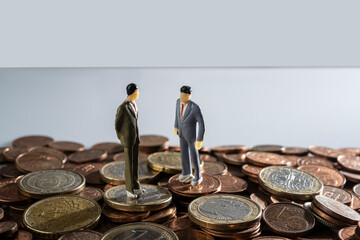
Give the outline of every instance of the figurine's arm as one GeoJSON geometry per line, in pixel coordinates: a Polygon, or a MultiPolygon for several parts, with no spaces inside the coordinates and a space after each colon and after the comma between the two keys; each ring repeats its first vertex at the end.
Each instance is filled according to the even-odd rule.
{"type": "Polygon", "coordinates": [[[115,121],[115,129],[118,136],[119,139],[119,134],[121,129],[121,125],[123,116],[123,112],[120,106],[119,106],[117,110],[115,121]]]}
{"type": "Polygon", "coordinates": [[[204,137],[205,130],[205,126],[202,114],[200,108],[198,108],[198,113],[196,114],[196,118],[198,125],[198,135],[197,139],[196,146],[195,146],[198,151],[202,146],[202,142],[204,137]]]}
{"type": "Polygon", "coordinates": [[[175,116],[174,131],[174,135],[177,136],[178,134],[178,109],[177,105],[178,107],[178,101],[180,100],[177,100],[175,110],[175,116]]]}

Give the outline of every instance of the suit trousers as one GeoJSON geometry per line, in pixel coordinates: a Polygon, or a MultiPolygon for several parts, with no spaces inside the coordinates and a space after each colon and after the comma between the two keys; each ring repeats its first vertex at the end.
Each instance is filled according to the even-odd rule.
{"type": "Polygon", "coordinates": [[[185,175],[192,174],[192,166],[194,169],[194,180],[197,180],[201,178],[201,173],[199,156],[198,151],[195,147],[195,142],[189,142],[183,137],[179,137],[180,139],[180,146],[182,165],[182,174],[185,175]],[[190,159],[191,156],[191,161],[190,159]]]}
{"type": "Polygon", "coordinates": [[[134,190],[136,189],[140,189],[140,184],[138,180],[138,160],[139,144],[135,144],[135,145],[127,147],[124,147],[125,167],[125,178],[126,190],[134,194],[134,190]]]}

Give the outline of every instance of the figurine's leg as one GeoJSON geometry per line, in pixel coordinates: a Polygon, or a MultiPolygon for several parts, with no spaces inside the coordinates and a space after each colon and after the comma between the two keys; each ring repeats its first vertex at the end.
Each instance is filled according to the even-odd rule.
{"type": "Polygon", "coordinates": [[[195,147],[195,142],[191,143],[188,143],[190,151],[191,158],[193,169],[194,167],[194,177],[193,181],[197,181],[197,180],[201,179],[201,172],[199,156],[198,151],[195,147]]]}
{"type": "Polygon", "coordinates": [[[181,153],[182,171],[181,175],[187,175],[192,174],[191,167],[191,165],[189,153],[189,149],[187,141],[182,137],[180,137],[180,149],[181,153]]]}
{"type": "Polygon", "coordinates": [[[135,144],[133,148],[133,157],[134,155],[133,162],[133,170],[132,168],[133,176],[132,182],[133,184],[133,189],[140,189],[140,185],[138,177],[139,170],[138,167],[138,162],[139,144],[135,144]]]}
{"type": "Polygon", "coordinates": [[[125,166],[125,178],[126,190],[131,193],[134,194],[133,181],[132,173],[133,165],[132,161],[133,157],[133,147],[131,146],[129,147],[124,147],[125,166]]]}

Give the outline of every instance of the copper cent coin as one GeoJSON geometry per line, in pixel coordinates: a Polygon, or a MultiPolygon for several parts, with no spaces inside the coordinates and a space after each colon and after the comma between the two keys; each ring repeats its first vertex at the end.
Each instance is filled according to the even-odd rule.
{"type": "Polygon", "coordinates": [[[1,207],[0,210],[0,222],[4,217],[4,211],[1,207]]]}
{"type": "Polygon", "coordinates": [[[99,240],[102,238],[103,234],[101,234],[101,233],[89,230],[84,230],[80,231],[76,231],[69,233],[67,233],[60,237],[58,240],[99,240]]]}
{"type": "Polygon", "coordinates": [[[152,214],[141,221],[148,222],[162,223],[174,217],[175,217],[177,210],[175,205],[173,204],[171,204],[171,205],[164,209],[152,212],[150,213],[152,214]]]}
{"type": "Polygon", "coordinates": [[[309,157],[303,156],[305,157],[300,157],[297,162],[299,166],[304,165],[319,165],[328,167],[333,168],[333,163],[325,158],[321,157],[309,157]]]}
{"type": "MultiPolygon", "coordinates": [[[[115,160],[113,161],[125,161],[125,156],[123,152],[119,153],[115,155],[114,155],[113,159],[115,160]]],[[[139,152],[139,153],[138,157],[139,161],[147,161],[149,155],[143,152],[139,152]]]]}
{"type": "Polygon", "coordinates": [[[0,172],[1,176],[8,178],[16,178],[24,174],[24,173],[20,171],[16,168],[15,164],[8,164],[0,169],[0,172]]]}
{"type": "Polygon", "coordinates": [[[266,224],[270,229],[272,231],[280,235],[291,237],[297,237],[302,236],[307,234],[314,228],[315,224],[315,220],[313,216],[309,211],[302,207],[294,204],[288,203],[276,203],[268,206],[264,211],[263,215],[263,219],[266,224]]]}
{"type": "Polygon", "coordinates": [[[260,236],[262,237],[257,237],[252,240],[291,240],[288,238],[277,236],[260,236]]]}
{"type": "Polygon", "coordinates": [[[0,187],[0,203],[8,204],[11,203],[19,204],[23,203],[30,202],[30,199],[20,194],[18,190],[19,189],[17,183],[10,183],[0,187]]]}
{"type": "Polygon", "coordinates": [[[262,167],[260,167],[248,164],[246,164],[242,166],[242,171],[245,175],[252,176],[257,178],[258,176],[258,175],[262,169],[262,167]]]}
{"type": "Polygon", "coordinates": [[[346,181],[346,179],[340,172],[335,169],[326,167],[325,166],[315,165],[303,165],[298,167],[298,169],[305,171],[315,176],[320,179],[323,183],[324,185],[328,185],[337,187],[341,187],[345,185],[346,181]]]}
{"type": "Polygon", "coordinates": [[[122,223],[137,222],[142,220],[150,215],[150,211],[144,212],[126,212],[118,210],[116,210],[106,205],[102,208],[102,212],[104,216],[112,222],[118,223],[122,223]]]}
{"type": "Polygon", "coordinates": [[[15,222],[5,221],[7,222],[0,222],[0,239],[5,239],[14,236],[14,235],[18,230],[18,224],[15,222]]]}
{"type": "Polygon", "coordinates": [[[319,146],[315,146],[313,145],[308,148],[309,152],[317,156],[323,157],[331,159],[336,160],[339,155],[341,155],[341,152],[337,150],[331,148],[319,146]]]}
{"type": "Polygon", "coordinates": [[[358,156],[341,155],[337,158],[337,162],[341,165],[341,167],[348,171],[358,173],[360,173],[360,157],[358,156]]]}
{"type": "Polygon", "coordinates": [[[106,163],[86,163],[78,166],[73,169],[76,172],[81,174],[86,178],[86,182],[90,184],[98,185],[100,184],[104,184],[104,183],[101,179],[101,177],[99,171],[105,164],[106,163]]]}
{"type": "Polygon", "coordinates": [[[89,150],[85,150],[73,153],[68,157],[69,161],[77,163],[83,163],[93,161],[100,161],[105,160],[107,156],[107,152],[103,150],[99,149],[87,149],[89,150]]]}
{"type": "Polygon", "coordinates": [[[360,183],[360,174],[346,171],[340,170],[339,172],[343,175],[344,175],[347,180],[354,183],[360,183]]]}
{"type": "Polygon", "coordinates": [[[360,184],[356,184],[353,188],[354,189],[352,189],[356,196],[360,197],[360,184]]]}
{"type": "Polygon", "coordinates": [[[242,166],[242,165],[246,164],[246,153],[224,153],[222,156],[223,160],[227,163],[234,165],[242,166]]]}
{"type": "Polygon", "coordinates": [[[85,149],[84,145],[81,144],[76,142],[66,141],[56,141],[49,144],[49,147],[59,150],[66,153],[71,153],[73,152],[85,150],[85,149]]]}
{"type": "Polygon", "coordinates": [[[223,193],[238,193],[242,192],[246,190],[248,185],[243,179],[233,176],[221,175],[215,176],[220,182],[221,184],[221,190],[218,192],[223,193]]]}
{"type": "Polygon", "coordinates": [[[250,199],[257,203],[261,208],[263,211],[269,204],[268,197],[264,194],[260,192],[256,192],[258,193],[254,193],[250,194],[250,199]]]}
{"type": "Polygon", "coordinates": [[[221,162],[204,162],[204,165],[203,172],[210,175],[223,175],[227,173],[228,169],[226,165],[227,164],[225,164],[221,162]]]}
{"type": "Polygon", "coordinates": [[[183,239],[200,240],[214,240],[214,238],[210,235],[202,231],[194,229],[184,229],[186,230],[182,230],[175,232],[179,239],[183,239]]]}
{"type": "Polygon", "coordinates": [[[58,158],[62,160],[63,163],[66,163],[67,159],[67,156],[62,152],[58,150],[52,148],[46,147],[34,147],[28,150],[31,152],[42,153],[53,155],[53,156],[58,158]]]}
{"type": "Polygon", "coordinates": [[[109,154],[114,154],[118,153],[123,152],[123,148],[121,144],[113,142],[105,142],[103,143],[99,143],[92,146],[91,149],[100,149],[105,151],[109,154]]]}
{"type": "Polygon", "coordinates": [[[17,157],[16,161],[15,163],[17,168],[21,171],[26,173],[35,171],[51,169],[58,169],[62,168],[63,164],[63,159],[61,159],[53,155],[46,153],[30,152],[28,153],[24,153],[17,157]]]}
{"type": "Polygon", "coordinates": [[[340,240],[352,240],[354,235],[355,235],[355,229],[358,227],[356,226],[351,226],[343,228],[338,231],[338,236],[340,240]]]}
{"type": "Polygon", "coordinates": [[[3,151],[3,155],[6,161],[11,162],[15,162],[16,158],[20,155],[27,152],[29,150],[26,148],[5,148],[3,151]]]}
{"type": "Polygon", "coordinates": [[[321,195],[326,196],[349,206],[352,201],[352,195],[347,191],[341,188],[330,186],[324,186],[323,190],[321,194],[321,195]]]}
{"type": "Polygon", "coordinates": [[[174,219],[172,219],[164,223],[163,225],[175,232],[180,231],[186,229],[196,228],[197,227],[189,218],[187,214],[186,215],[178,217],[174,219]]]}
{"type": "Polygon", "coordinates": [[[264,152],[281,153],[282,151],[281,150],[283,146],[279,145],[257,145],[252,147],[251,147],[250,151],[263,152],[264,152]]]}
{"type": "Polygon", "coordinates": [[[204,153],[200,153],[199,156],[200,162],[201,160],[205,162],[205,161],[210,162],[217,162],[217,158],[214,156],[210,154],[204,153]]]}
{"type": "Polygon", "coordinates": [[[211,150],[212,152],[217,153],[238,153],[246,151],[246,147],[242,145],[222,145],[224,146],[220,146],[212,147],[211,150]]]}
{"type": "Polygon", "coordinates": [[[342,154],[347,155],[354,155],[352,156],[360,155],[360,148],[342,148],[337,150],[340,151],[342,154]]]}
{"type": "Polygon", "coordinates": [[[287,158],[278,154],[265,152],[248,152],[247,151],[246,156],[248,162],[257,166],[263,166],[261,167],[270,166],[284,166],[288,165],[288,161],[287,158]]]}
{"type": "Polygon", "coordinates": [[[281,150],[282,153],[285,154],[294,155],[298,155],[303,156],[301,155],[306,155],[308,154],[308,150],[306,148],[296,147],[282,147],[281,150]]]}
{"type": "Polygon", "coordinates": [[[160,148],[161,148],[167,145],[169,140],[167,137],[156,135],[141,135],[140,138],[140,142],[139,147],[140,151],[148,152],[148,153],[156,151],[160,148]]]}
{"type": "Polygon", "coordinates": [[[32,234],[29,232],[21,230],[19,230],[18,233],[17,237],[13,240],[32,240],[33,238],[32,234]]]}
{"type": "Polygon", "coordinates": [[[52,142],[53,142],[53,139],[51,137],[43,136],[25,136],[15,139],[12,143],[13,147],[28,148],[36,146],[46,146],[52,142]]]}
{"type": "Polygon", "coordinates": [[[100,201],[103,197],[104,192],[100,189],[95,187],[87,186],[81,191],[82,192],[77,193],[77,195],[94,200],[95,201],[100,201]]]}

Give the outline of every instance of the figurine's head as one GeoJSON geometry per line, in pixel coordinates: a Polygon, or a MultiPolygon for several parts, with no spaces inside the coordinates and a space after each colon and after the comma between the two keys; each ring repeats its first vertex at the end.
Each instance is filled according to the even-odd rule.
{"type": "Polygon", "coordinates": [[[180,101],[184,103],[188,103],[191,97],[191,87],[189,86],[182,86],[180,90],[180,101]]]}
{"type": "Polygon", "coordinates": [[[139,93],[138,86],[136,84],[132,83],[131,83],[127,85],[126,89],[128,97],[129,100],[134,101],[138,98],[139,93]]]}

